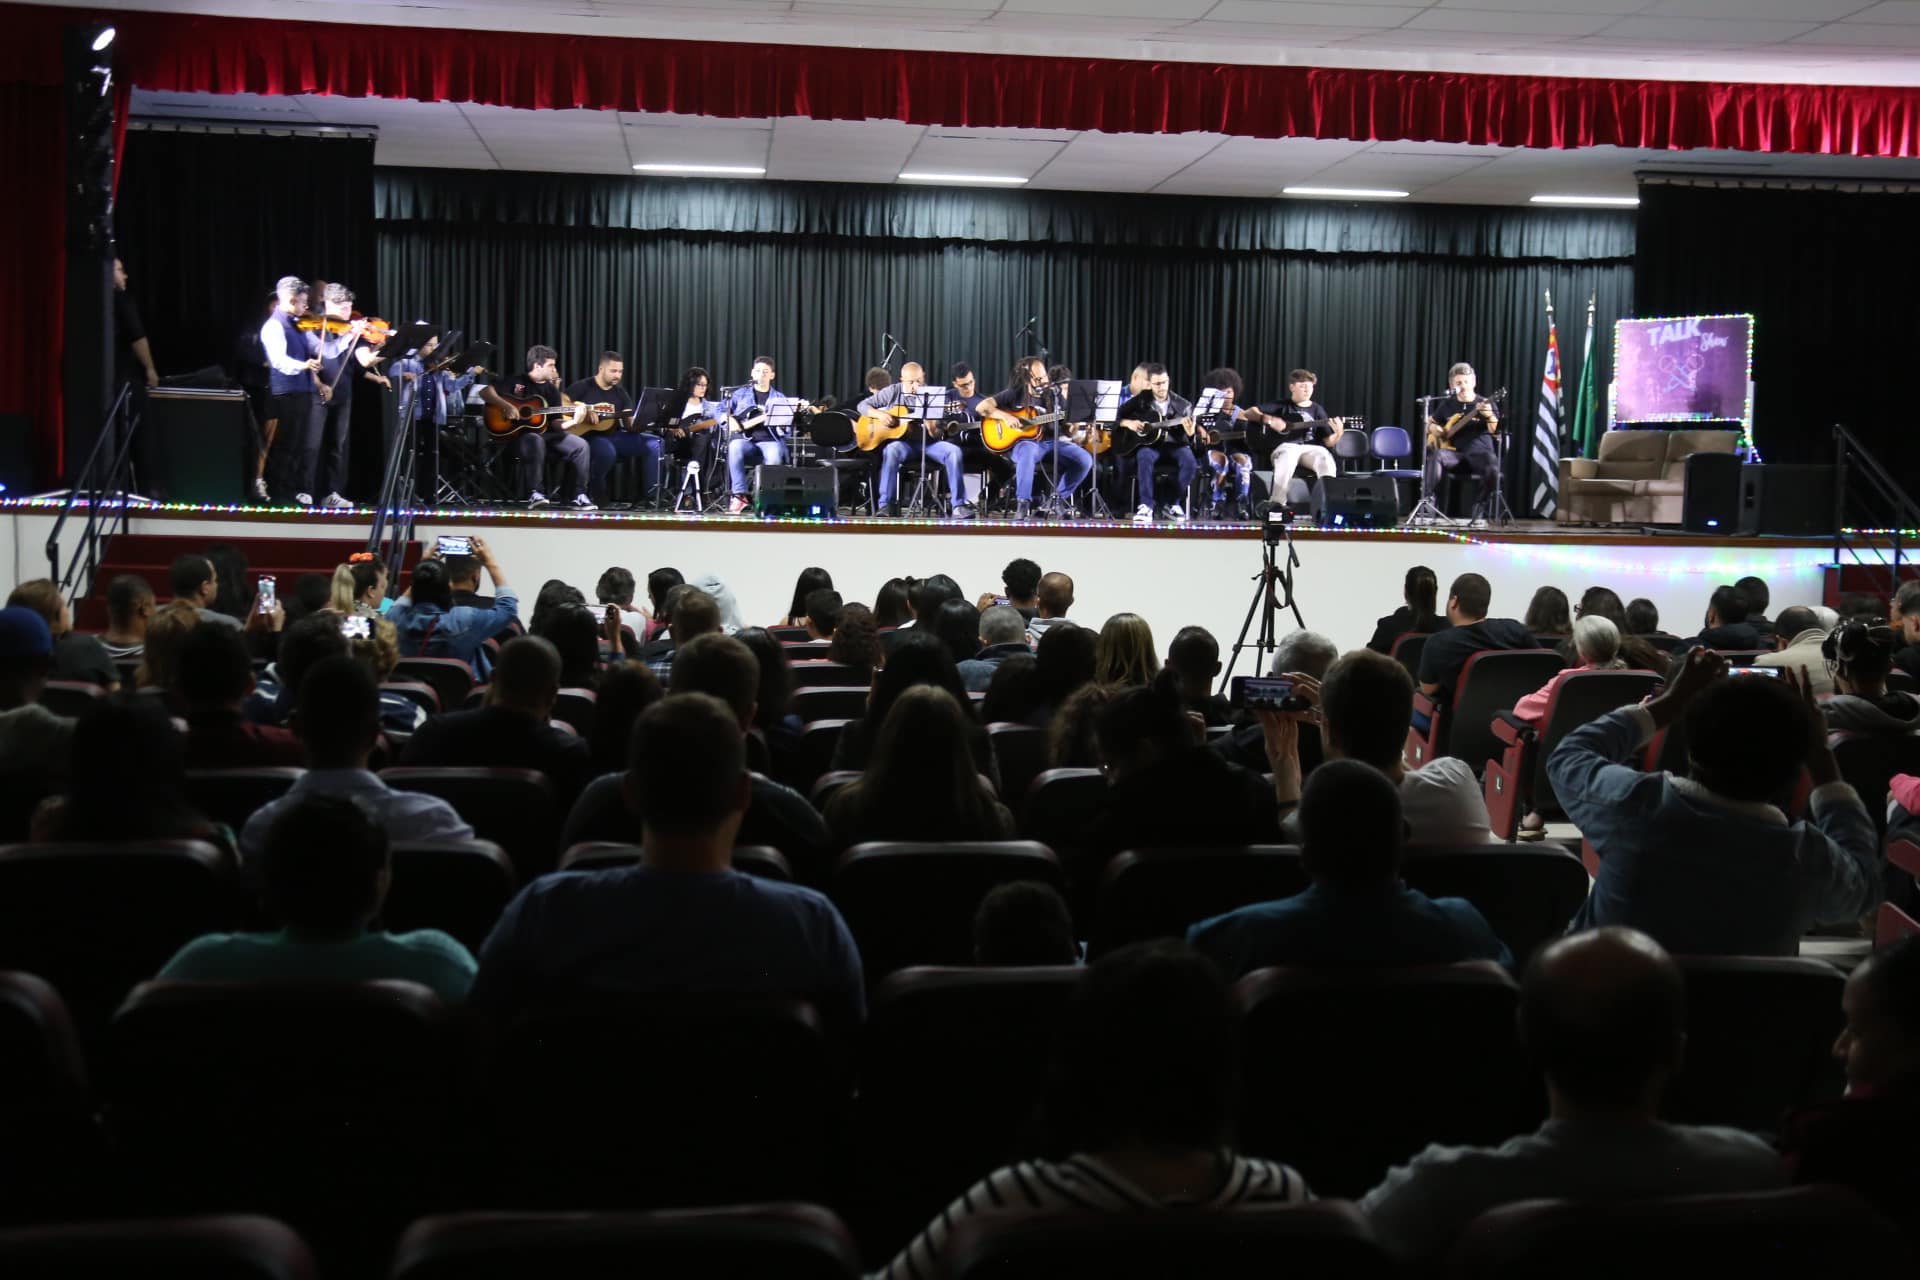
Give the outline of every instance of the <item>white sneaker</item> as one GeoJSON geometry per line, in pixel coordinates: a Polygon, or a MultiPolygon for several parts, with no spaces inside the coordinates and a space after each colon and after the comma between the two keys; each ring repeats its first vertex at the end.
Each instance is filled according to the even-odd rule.
{"type": "Polygon", "coordinates": [[[728,514],[733,515],[745,513],[750,503],[746,497],[736,495],[730,499],[728,506],[728,514]]]}
{"type": "Polygon", "coordinates": [[[294,502],[298,505],[304,507],[312,507],[314,500],[310,494],[302,492],[294,494],[294,502]]]}
{"type": "Polygon", "coordinates": [[[1187,516],[1182,506],[1176,504],[1166,507],[1165,517],[1168,521],[1178,523],[1187,521],[1187,516]]]}
{"type": "Polygon", "coordinates": [[[256,478],[251,490],[252,497],[256,500],[263,503],[271,503],[271,497],[264,478],[256,478]]]}
{"type": "Polygon", "coordinates": [[[577,494],[571,505],[573,509],[585,512],[597,511],[598,507],[586,493],[577,494]]]}
{"type": "Polygon", "coordinates": [[[544,493],[536,489],[530,492],[527,501],[527,505],[530,509],[544,507],[552,505],[544,493]]]}
{"type": "Polygon", "coordinates": [[[322,505],[327,508],[351,508],[354,504],[335,491],[328,494],[322,501],[322,505]]]}
{"type": "Polygon", "coordinates": [[[1153,522],[1153,511],[1149,505],[1144,503],[1138,506],[1132,518],[1135,523],[1149,524],[1153,522]]]}

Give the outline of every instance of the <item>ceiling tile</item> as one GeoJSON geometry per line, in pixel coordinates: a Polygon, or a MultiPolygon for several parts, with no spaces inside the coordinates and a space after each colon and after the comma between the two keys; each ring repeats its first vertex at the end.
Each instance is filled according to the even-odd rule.
{"type": "Polygon", "coordinates": [[[1417,15],[1406,24],[1406,29],[1428,31],[1461,31],[1502,35],[1587,35],[1599,32],[1615,20],[1613,16],[1569,13],[1538,13],[1457,8],[1435,8],[1417,15]]]}
{"type": "Polygon", "coordinates": [[[1387,28],[1398,27],[1422,11],[1418,6],[1298,3],[1287,0],[1222,0],[1207,16],[1216,20],[1288,25],[1298,24],[1354,28],[1387,28]]]}

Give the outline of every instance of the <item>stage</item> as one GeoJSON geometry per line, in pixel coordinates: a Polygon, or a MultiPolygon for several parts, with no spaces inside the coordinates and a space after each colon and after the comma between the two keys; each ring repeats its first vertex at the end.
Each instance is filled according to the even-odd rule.
{"type": "MultiPolygon", "coordinates": [[[[1000,590],[1000,570],[1020,555],[1072,576],[1077,586],[1072,618],[1095,628],[1112,612],[1133,611],[1146,617],[1162,650],[1182,625],[1204,625],[1228,648],[1247,619],[1263,563],[1261,529],[1252,523],[1163,523],[854,518],[818,519],[490,508],[413,512],[415,538],[430,543],[438,534],[478,532],[489,540],[526,613],[542,582],[560,577],[589,595],[604,568],[621,564],[642,580],[651,568],[672,565],[688,576],[713,572],[733,588],[749,623],[772,624],[786,607],[797,571],[812,564],[825,567],[846,599],[870,603],[885,578],[947,573],[972,597],[1000,590]]],[[[1581,528],[1528,520],[1506,528],[1323,529],[1294,525],[1295,597],[1304,624],[1346,648],[1365,644],[1377,618],[1398,607],[1404,571],[1415,563],[1431,567],[1443,584],[1469,570],[1491,580],[1495,615],[1521,617],[1536,587],[1555,585],[1575,600],[1588,586],[1609,586],[1627,600],[1643,595],[1658,606],[1665,629],[1684,635],[1696,630],[1713,587],[1752,574],[1770,583],[1773,613],[1791,603],[1819,603],[1832,540],[1698,536],[1671,530],[1581,528]]],[[[319,510],[172,504],[133,510],[128,531],[211,543],[244,539],[366,539],[374,513],[368,509],[319,510]]],[[[53,499],[0,500],[0,539],[15,582],[47,575],[44,545],[61,508],[53,499]]],[[[84,514],[77,509],[63,535],[63,558],[77,545],[84,514]]],[[[1291,612],[1275,618],[1279,635],[1295,627],[1291,612]]]]}

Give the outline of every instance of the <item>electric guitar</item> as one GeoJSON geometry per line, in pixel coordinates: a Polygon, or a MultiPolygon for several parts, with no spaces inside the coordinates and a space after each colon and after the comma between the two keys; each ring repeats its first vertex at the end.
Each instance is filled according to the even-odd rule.
{"type": "Polygon", "coordinates": [[[1064,415],[1064,411],[1043,412],[1033,406],[1003,411],[1016,421],[1009,422],[997,417],[988,418],[981,423],[982,443],[993,453],[1005,453],[1022,440],[1039,439],[1044,427],[1060,420],[1064,415]]]}
{"type": "Polygon", "coordinates": [[[1499,423],[1494,410],[1507,397],[1507,389],[1503,387],[1471,408],[1454,413],[1444,424],[1430,421],[1427,426],[1427,444],[1429,448],[1456,452],[1456,447],[1452,442],[1455,434],[1476,419],[1483,420],[1488,435],[1497,434],[1499,423]]]}
{"type": "MultiPolygon", "coordinates": [[[[570,416],[579,408],[578,404],[550,405],[535,396],[521,399],[501,394],[499,404],[491,400],[486,402],[483,417],[487,430],[496,437],[508,437],[527,431],[544,432],[548,427],[547,417],[570,416]]],[[[614,414],[614,406],[610,404],[588,405],[591,412],[602,414],[614,414]]]]}

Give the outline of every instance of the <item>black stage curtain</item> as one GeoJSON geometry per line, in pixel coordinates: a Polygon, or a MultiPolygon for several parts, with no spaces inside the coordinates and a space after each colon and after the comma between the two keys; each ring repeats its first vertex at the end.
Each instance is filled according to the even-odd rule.
{"type": "MultiPolygon", "coordinates": [[[[383,209],[460,215],[455,222],[383,219],[378,228],[382,292],[410,315],[429,316],[500,344],[499,364],[516,368],[528,344],[555,345],[567,377],[587,376],[603,347],[625,355],[630,383],[670,384],[687,365],[707,366],[724,385],[742,381],[754,355],[772,355],[784,390],[810,396],[855,394],[891,331],[938,383],[953,360],[973,363],[987,392],[1001,385],[1014,355],[1038,348],[1013,336],[1032,315],[1048,348],[1083,377],[1122,377],[1139,360],[1165,361],[1186,394],[1218,363],[1240,369],[1254,398],[1279,398],[1289,369],[1302,365],[1320,374],[1320,397],[1334,412],[1364,415],[1371,424],[1417,425],[1416,395],[1444,389],[1446,367],[1463,358],[1476,364],[1484,390],[1510,386],[1509,496],[1518,511],[1531,488],[1529,439],[1545,354],[1544,290],[1560,308],[1567,385],[1578,375],[1581,314],[1589,294],[1597,295],[1600,333],[1627,310],[1633,274],[1619,215],[1514,210],[1443,207],[1295,206],[1290,203],[1127,198],[1136,215],[1110,243],[944,238],[907,229],[890,235],[605,229],[568,221],[567,186],[530,187],[523,176],[447,174],[448,198],[435,197],[430,172],[380,173],[383,209]],[[1322,227],[1326,241],[1469,246],[1475,254],[1225,250],[1185,224],[1210,209],[1223,229],[1269,218],[1322,227]],[[1608,256],[1520,254],[1551,239],[1561,247],[1598,245],[1608,256]],[[551,227],[507,210],[549,210],[551,227]],[[1461,227],[1501,228],[1490,237],[1461,227]]],[[[975,193],[899,193],[891,188],[807,188],[771,183],[721,188],[741,224],[758,229],[814,191],[858,226],[886,224],[859,214],[861,198],[881,211],[933,194],[933,209],[960,209],[975,193]]],[[[1115,197],[987,193],[996,209],[1023,199],[1100,222],[1115,197]]],[[[1060,225],[1052,217],[1025,221],[1022,234],[1060,225]]],[[[1604,383],[1611,343],[1595,341],[1604,383]]]]}
{"type": "Polygon", "coordinates": [[[1644,183],[1641,187],[1634,315],[1653,316],[1750,312],[1754,314],[1755,440],[1767,461],[1818,462],[1832,459],[1831,425],[1838,422],[1854,430],[1897,475],[1907,464],[1914,395],[1898,352],[1908,339],[1896,319],[1920,292],[1920,253],[1913,232],[1920,209],[1920,194],[1699,188],[1644,183]]]}
{"type": "MultiPolygon", "coordinates": [[[[368,315],[382,315],[376,281],[372,186],[374,142],[366,138],[246,135],[134,129],[128,132],[115,209],[116,237],[160,372],[166,376],[218,365],[233,370],[241,339],[263,323],[275,281],[286,274],[344,282],[357,293],[357,308],[368,315]]],[[[382,467],[378,394],[356,397],[353,466],[355,491],[371,498],[382,467]]]]}

